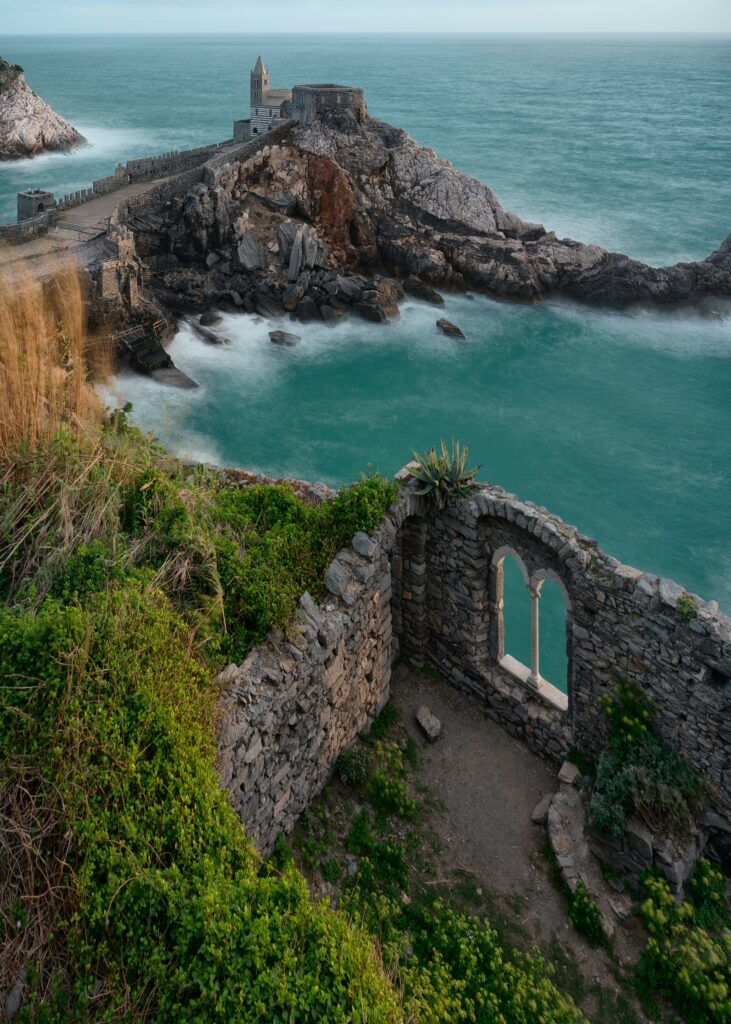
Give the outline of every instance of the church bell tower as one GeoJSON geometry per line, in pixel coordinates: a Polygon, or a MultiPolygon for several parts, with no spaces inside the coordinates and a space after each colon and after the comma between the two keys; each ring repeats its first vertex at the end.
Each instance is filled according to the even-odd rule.
{"type": "Polygon", "coordinates": [[[255,66],[251,72],[250,87],[250,104],[252,108],[262,106],[268,91],[269,85],[269,73],[264,64],[261,56],[259,56],[255,66]]]}

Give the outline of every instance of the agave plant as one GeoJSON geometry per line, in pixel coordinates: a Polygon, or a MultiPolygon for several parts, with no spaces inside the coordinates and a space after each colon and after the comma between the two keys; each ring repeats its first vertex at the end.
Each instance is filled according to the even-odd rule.
{"type": "Polygon", "coordinates": [[[450,499],[467,496],[475,486],[475,478],[481,466],[468,468],[469,445],[461,446],[458,441],[452,440],[451,451],[442,439],[439,452],[433,446],[424,456],[414,452],[414,458],[417,464],[411,471],[414,478],[422,483],[422,487],[415,492],[420,495],[428,495],[434,500],[438,508],[444,508],[450,499]]]}

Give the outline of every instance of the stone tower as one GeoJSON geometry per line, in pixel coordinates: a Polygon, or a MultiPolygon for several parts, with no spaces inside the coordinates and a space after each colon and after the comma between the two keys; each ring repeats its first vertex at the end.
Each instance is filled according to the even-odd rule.
{"type": "Polygon", "coordinates": [[[261,56],[259,56],[255,66],[251,72],[250,85],[250,104],[252,109],[263,106],[269,90],[269,73],[264,64],[261,56]]]}

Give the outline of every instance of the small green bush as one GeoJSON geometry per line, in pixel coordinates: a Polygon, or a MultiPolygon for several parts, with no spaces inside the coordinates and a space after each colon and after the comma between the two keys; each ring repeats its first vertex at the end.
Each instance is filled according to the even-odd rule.
{"type": "Polygon", "coordinates": [[[385,813],[394,813],[408,820],[415,816],[418,808],[417,802],[409,796],[406,780],[406,773],[402,751],[396,744],[384,741],[375,741],[375,765],[368,788],[368,793],[375,807],[385,813]]]}
{"type": "Polygon", "coordinates": [[[620,839],[624,833],[628,816],[637,813],[654,833],[683,842],[691,834],[695,820],[709,792],[708,784],[676,749],[658,738],[652,730],[653,704],[638,686],[625,680],[620,683],[612,695],[602,700],[610,720],[611,732],[610,741],[598,764],[595,783],[589,803],[589,817],[593,827],[620,839]]]}
{"type": "Polygon", "coordinates": [[[688,593],[684,593],[677,599],[676,609],[683,622],[688,623],[694,619],[697,615],[697,606],[695,600],[688,593]]]}
{"type": "Polygon", "coordinates": [[[366,784],[371,774],[371,763],[369,754],[366,748],[359,743],[342,752],[336,762],[336,769],[341,780],[347,787],[358,788],[366,784]]]}
{"type": "Polygon", "coordinates": [[[722,873],[707,860],[702,858],[697,862],[694,872],[687,885],[688,896],[695,909],[694,919],[698,926],[711,931],[720,931],[731,928],[731,917],[727,902],[725,878],[722,873]]]}
{"type": "Polygon", "coordinates": [[[581,881],[578,881],[576,888],[569,896],[569,908],[568,917],[578,932],[584,936],[592,947],[608,946],[608,940],[604,930],[600,913],[595,902],[581,881]]]}
{"type": "Polygon", "coordinates": [[[716,936],[698,924],[695,907],[687,901],[678,906],[667,882],[663,879],[649,876],[645,882],[649,896],[641,906],[641,916],[649,934],[648,944],[637,966],[637,980],[640,993],[650,998],[659,993],[669,1000],[688,1024],[729,1024],[731,1020],[731,931],[724,929],[716,936]]]}

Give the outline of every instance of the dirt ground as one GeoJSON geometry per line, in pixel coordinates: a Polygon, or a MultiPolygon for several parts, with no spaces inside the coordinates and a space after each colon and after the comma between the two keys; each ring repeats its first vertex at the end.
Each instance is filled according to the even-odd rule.
{"type": "MultiPolygon", "coordinates": [[[[436,803],[431,823],[439,838],[441,869],[446,875],[456,869],[468,872],[485,892],[493,912],[502,918],[507,938],[519,945],[535,944],[555,962],[590,1018],[606,1020],[644,1020],[636,1005],[621,1015],[606,1004],[616,996],[623,1002],[616,966],[603,949],[592,949],[567,921],[567,905],[545,853],[546,830],[530,821],[532,812],[543,796],[558,789],[557,768],[537,756],[486,717],[480,701],[454,689],[443,680],[401,664],[393,674],[391,698],[420,753],[417,777],[436,803]],[[442,721],[442,734],[435,743],[427,743],[415,721],[416,709],[423,704],[442,721]]],[[[640,930],[638,925],[630,920],[627,931],[640,930]]]]}

